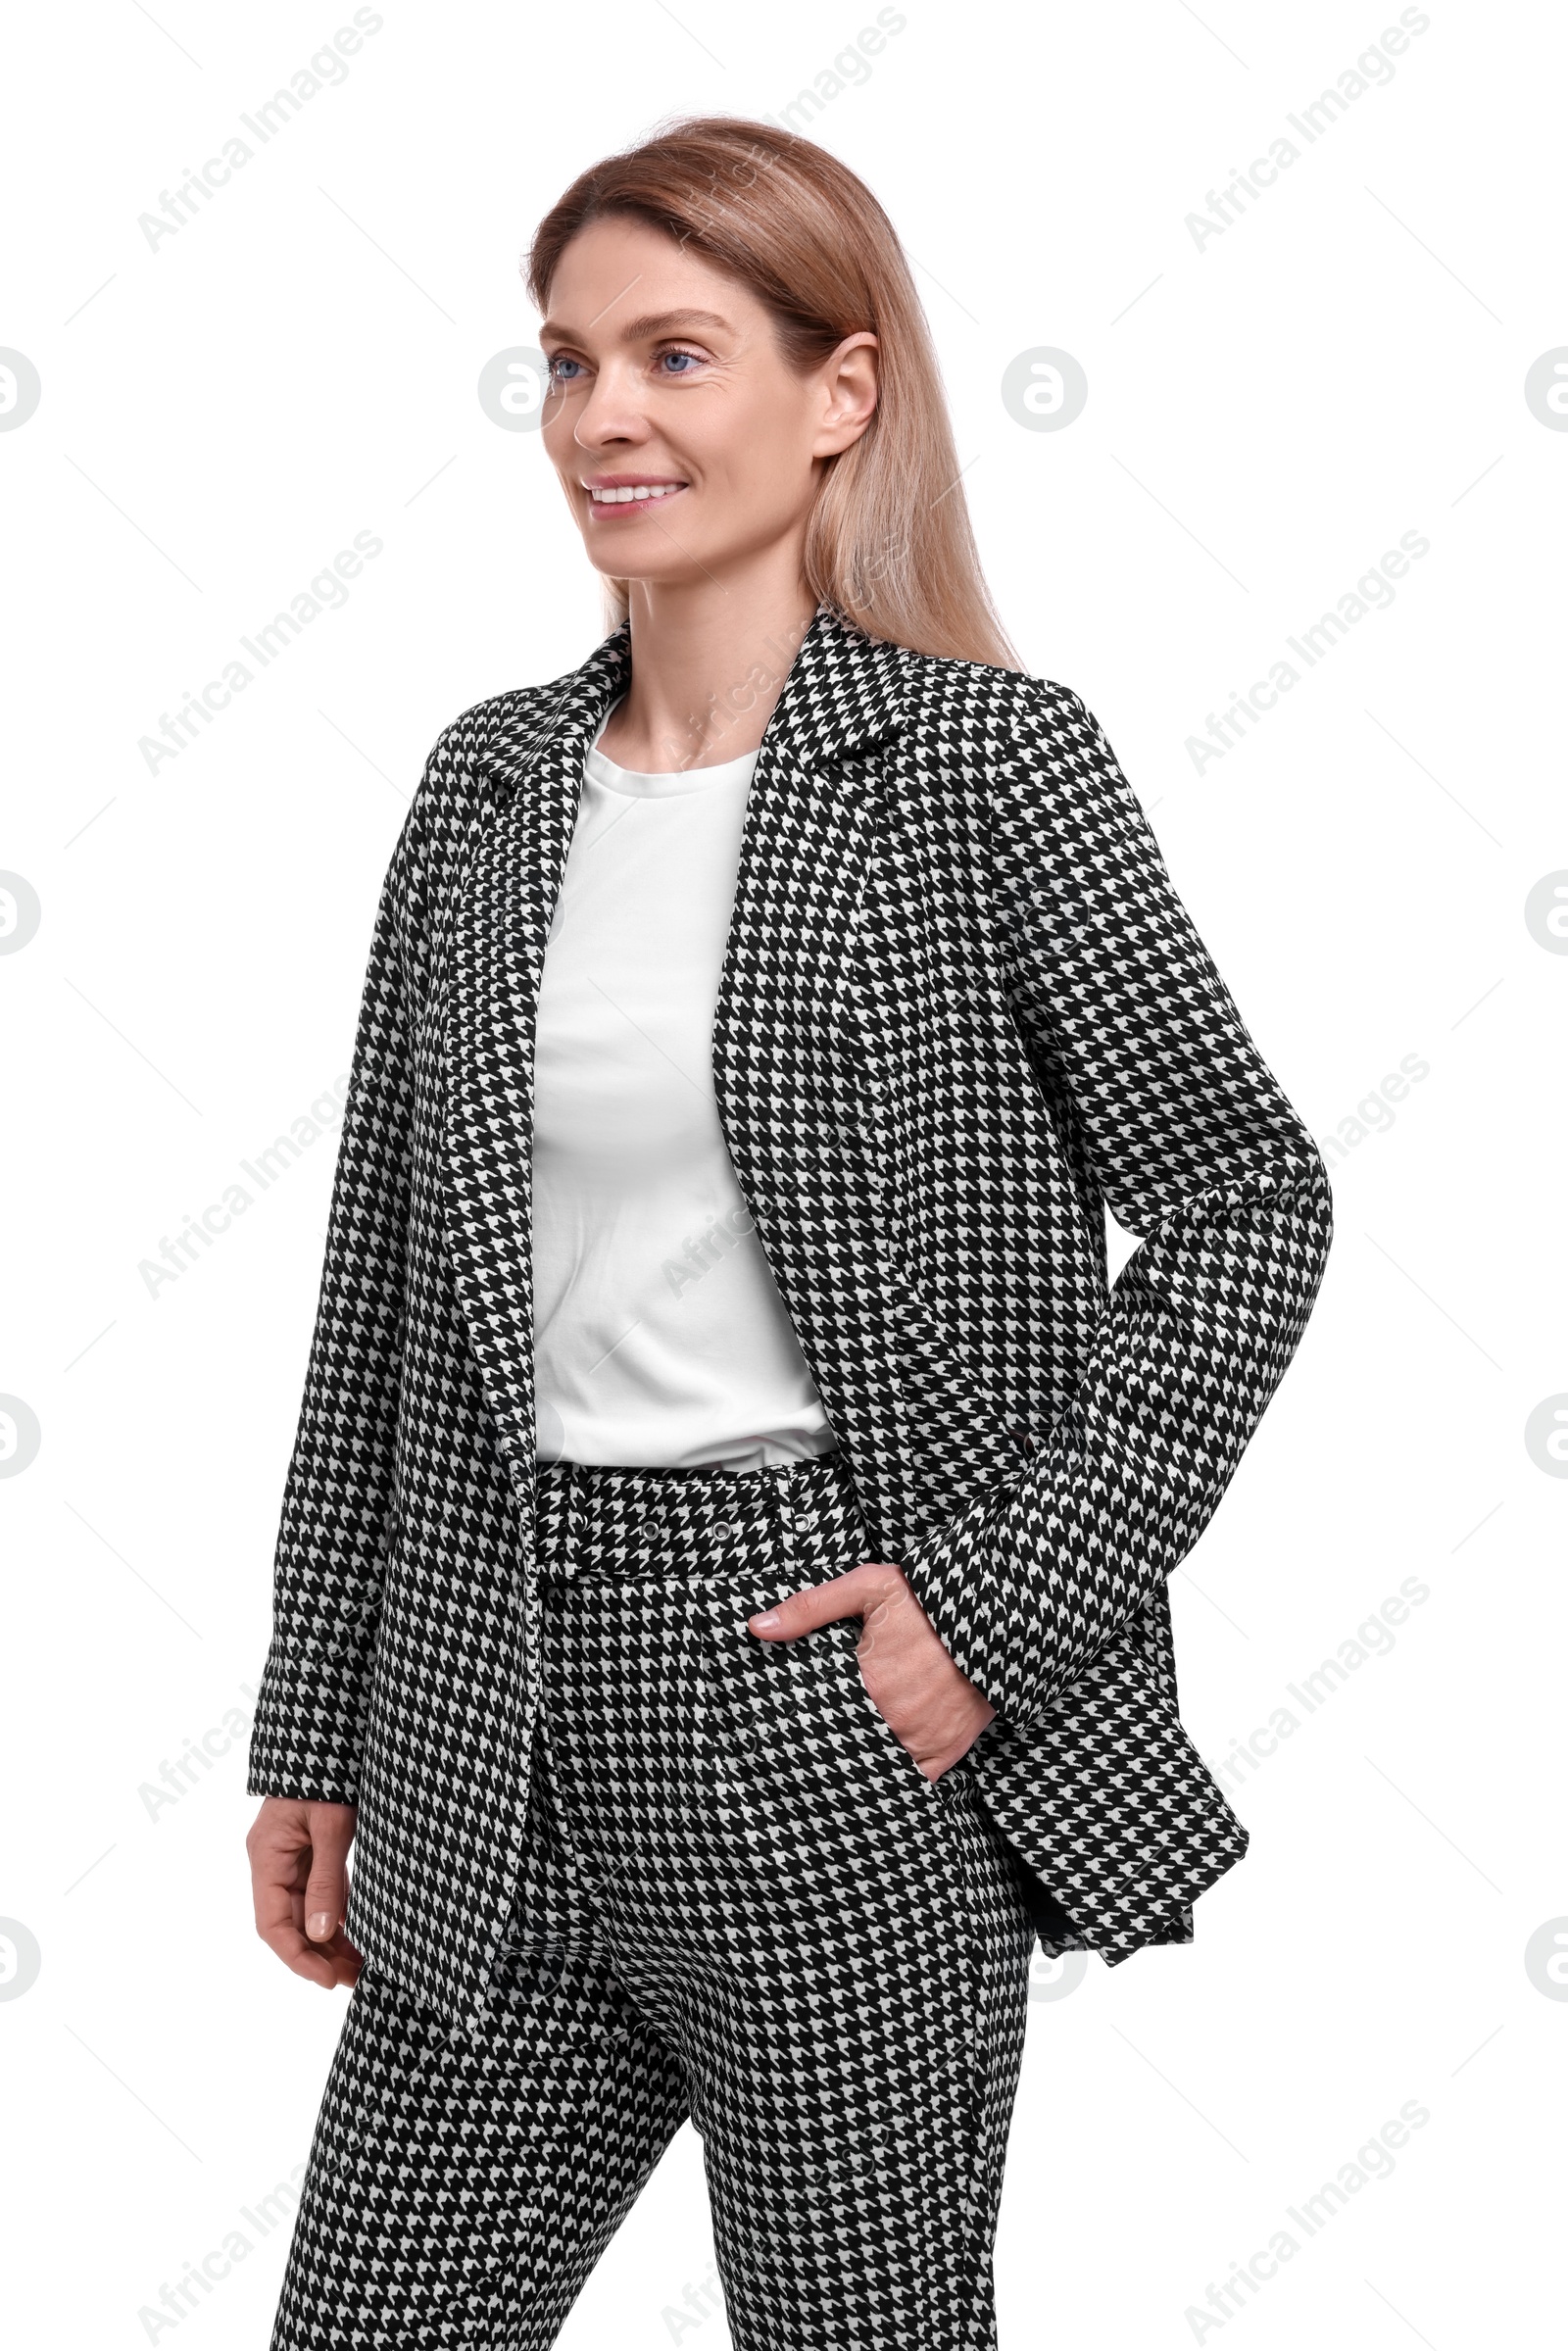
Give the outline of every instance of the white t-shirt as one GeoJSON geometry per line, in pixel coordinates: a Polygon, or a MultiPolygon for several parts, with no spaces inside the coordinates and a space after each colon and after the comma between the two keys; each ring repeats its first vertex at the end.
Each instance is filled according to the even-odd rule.
{"type": "Polygon", "coordinates": [[[769,1466],[835,1449],[837,1443],[731,1168],[710,1074],[712,1024],[755,752],[719,765],[656,775],[623,770],[596,749],[587,751],[578,813],[543,965],[536,1036],[532,1214],[537,1444],[540,1458],[616,1464],[769,1466]]]}

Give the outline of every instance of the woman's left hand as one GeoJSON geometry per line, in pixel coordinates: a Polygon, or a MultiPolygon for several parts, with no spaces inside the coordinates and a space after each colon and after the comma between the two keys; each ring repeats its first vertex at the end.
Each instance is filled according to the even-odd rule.
{"type": "Polygon", "coordinates": [[[865,1626],[857,1649],[862,1678],[873,1701],[926,1776],[934,1781],[961,1757],[996,1712],[954,1662],[897,1564],[865,1562],[846,1574],[796,1592],[747,1621],[759,1638],[785,1641],[844,1616],[862,1616],[865,1626]]]}

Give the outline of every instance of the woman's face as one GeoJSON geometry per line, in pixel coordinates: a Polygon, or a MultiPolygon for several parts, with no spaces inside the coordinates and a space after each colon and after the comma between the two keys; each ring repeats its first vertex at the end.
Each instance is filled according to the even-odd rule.
{"type": "Polygon", "coordinates": [[[562,254],[549,289],[549,315],[539,333],[549,371],[542,431],[592,563],[607,575],[654,584],[720,583],[760,555],[797,539],[797,558],[825,460],[851,444],[866,426],[875,405],[875,337],[865,332],[847,337],[823,365],[805,377],[784,364],[767,311],[748,290],[665,234],[639,221],[606,217],[580,230],[562,254]]]}

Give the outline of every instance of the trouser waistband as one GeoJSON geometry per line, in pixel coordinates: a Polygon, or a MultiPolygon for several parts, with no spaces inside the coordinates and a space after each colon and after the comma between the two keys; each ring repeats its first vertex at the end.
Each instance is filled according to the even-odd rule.
{"type": "Polygon", "coordinates": [[[858,1529],[859,1515],[846,1450],[781,1465],[736,1472],[715,1463],[682,1467],[584,1464],[563,1461],[541,1463],[537,1472],[536,1554],[540,1575],[564,1581],[586,1576],[681,1578],[718,1571],[773,1546],[779,1535],[852,1533],[858,1529]]]}

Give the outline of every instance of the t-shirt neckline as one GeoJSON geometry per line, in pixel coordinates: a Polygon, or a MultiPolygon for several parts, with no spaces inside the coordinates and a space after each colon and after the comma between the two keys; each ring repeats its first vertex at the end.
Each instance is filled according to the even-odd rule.
{"type": "Polygon", "coordinates": [[[657,772],[626,770],[598,748],[599,738],[622,696],[605,711],[587,755],[587,768],[593,780],[604,788],[629,798],[659,798],[684,795],[748,779],[760,754],[755,749],[730,761],[674,771],[657,772]]]}

